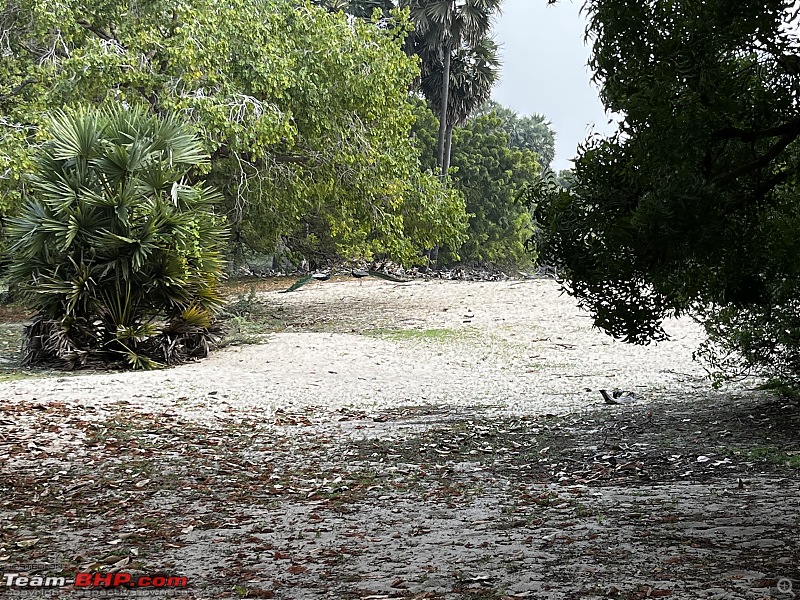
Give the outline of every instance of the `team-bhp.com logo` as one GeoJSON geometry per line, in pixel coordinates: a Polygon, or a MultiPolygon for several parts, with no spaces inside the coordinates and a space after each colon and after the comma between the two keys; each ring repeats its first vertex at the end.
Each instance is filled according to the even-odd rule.
{"type": "Polygon", "coordinates": [[[108,573],[96,573],[82,572],[76,574],[74,578],[47,576],[29,576],[18,573],[3,573],[3,583],[5,588],[54,588],[72,586],[76,588],[119,588],[117,587],[160,589],[167,588],[174,589],[187,587],[187,578],[182,576],[142,575],[134,575],[126,572],[108,573]]]}

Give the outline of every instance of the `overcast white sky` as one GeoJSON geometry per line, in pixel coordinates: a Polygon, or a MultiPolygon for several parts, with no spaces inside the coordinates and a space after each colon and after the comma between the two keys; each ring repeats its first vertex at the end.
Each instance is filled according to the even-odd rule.
{"type": "Polygon", "coordinates": [[[545,115],[551,122],[556,132],[556,156],[552,166],[556,171],[571,167],[569,160],[575,156],[577,145],[595,130],[606,135],[613,131],[597,95],[597,89],[590,83],[591,73],[587,66],[589,48],[583,43],[586,21],[579,11],[584,0],[564,0],[550,7],[545,0],[503,0],[503,13],[497,20],[494,28],[495,38],[500,43],[503,58],[502,79],[493,92],[494,99],[524,115],[538,113],[545,115]]]}

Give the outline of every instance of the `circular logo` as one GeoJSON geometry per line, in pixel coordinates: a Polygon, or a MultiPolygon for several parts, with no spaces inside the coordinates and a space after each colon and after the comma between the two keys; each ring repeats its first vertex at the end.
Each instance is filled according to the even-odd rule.
{"type": "Polygon", "coordinates": [[[792,594],[793,585],[791,580],[787,578],[780,578],[777,583],[777,588],[778,592],[786,594],[792,594]]]}

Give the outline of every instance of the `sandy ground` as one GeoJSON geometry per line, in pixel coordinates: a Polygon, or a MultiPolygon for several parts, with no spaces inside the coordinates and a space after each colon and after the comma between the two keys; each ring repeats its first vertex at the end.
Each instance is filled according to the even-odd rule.
{"type": "Polygon", "coordinates": [[[447,404],[465,406],[491,406],[510,411],[564,413],[602,402],[598,388],[633,390],[649,398],[708,389],[702,369],[691,358],[701,336],[697,325],[687,320],[668,323],[672,341],[646,347],[628,346],[592,329],[590,316],[579,311],[571,299],[559,293],[556,283],[546,280],[476,283],[450,282],[417,282],[401,285],[372,280],[360,286],[352,281],[315,283],[291,294],[265,293],[260,296],[272,313],[290,323],[286,331],[266,337],[265,343],[224,350],[202,362],[160,372],[84,375],[79,377],[26,380],[3,384],[2,394],[24,400],[90,401],[96,408],[127,400],[146,410],[172,408],[193,419],[257,411],[267,418],[278,408],[336,411],[345,406],[375,410],[407,404],[447,404]]]}
{"type": "MultiPolygon", "coordinates": [[[[798,453],[799,407],[753,390],[753,382],[714,392],[691,355],[701,338],[697,326],[685,320],[667,324],[673,340],[651,347],[625,346],[592,329],[590,320],[549,280],[493,283],[421,282],[401,284],[372,280],[313,283],[294,293],[260,292],[263,310],[284,326],[259,344],[224,349],[202,362],[160,372],[95,374],[27,379],[0,383],[0,573],[36,564],[48,572],[117,571],[187,575],[186,597],[493,599],[542,598],[789,598],[800,586],[800,489],[795,468],[783,463],[798,453]],[[602,404],[599,388],[635,391],[640,400],[624,407],[602,404]]],[[[96,597],[102,590],[60,589],[60,597],[96,597]]]]}

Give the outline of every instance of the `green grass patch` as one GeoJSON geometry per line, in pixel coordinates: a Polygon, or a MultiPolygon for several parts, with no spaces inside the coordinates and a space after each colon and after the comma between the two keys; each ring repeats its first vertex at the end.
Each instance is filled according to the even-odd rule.
{"type": "Polygon", "coordinates": [[[800,469],[800,451],[792,451],[788,452],[771,446],[753,448],[741,453],[749,460],[761,461],[793,468],[800,469]]]}
{"type": "Polygon", "coordinates": [[[415,341],[448,342],[467,338],[475,335],[475,330],[471,328],[442,328],[440,329],[376,329],[363,331],[363,334],[371,336],[380,337],[397,341],[415,341]]]}
{"type": "Polygon", "coordinates": [[[14,369],[0,369],[0,383],[19,380],[26,379],[37,376],[38,373],[32,372],[22,371],[14,369]]]}

